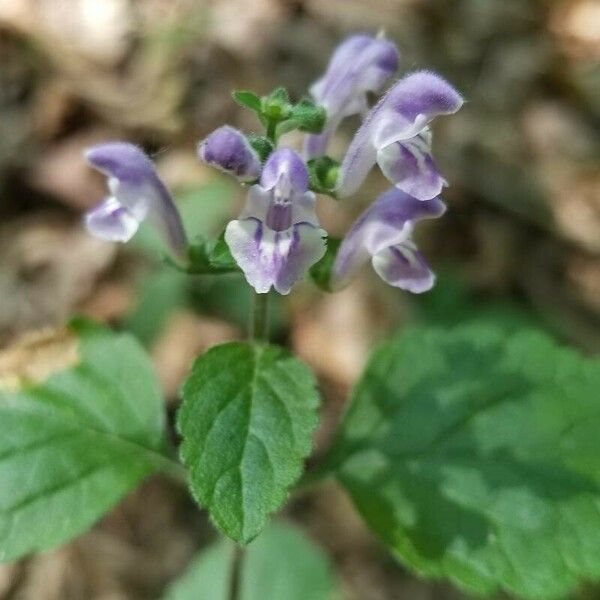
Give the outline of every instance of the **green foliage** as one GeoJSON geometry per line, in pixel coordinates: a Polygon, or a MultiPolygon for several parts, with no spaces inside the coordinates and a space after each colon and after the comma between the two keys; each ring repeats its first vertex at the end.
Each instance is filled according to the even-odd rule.
{"type": "Polygon", "coordinates": [[[269,121],[279,122],[285,120],[290,116],[292,109],[288,91],[283,87],[277,87],[272,92],[261,99],[262,111],[265,118],[269,121]]]}
{"type": "Polygon", "coordinates": [[[418,308],[422,321],[431,324],[450,326],[478,321],[485,322],[492,322],[510,331],[518,331],[523,328],[536,328],[543,327],[544,323],[527,305],[501,295],[497,296],[487,293],[482,295],[475,293],[461,275],[452,268],[438,269],[436,284],[434,288],[426,294],[418,297],[418,308]]]}
{"type": "Polygon", "coordinates": [[[522,597],[546,599],[563,597],[583,580],[600,578],[600,404],[600,364],[558,346],[542,334],[531,331],[512,333],[495,326],[480,323],[451,329],[423,328],[407,332],[376,351],[356,388],[339,436],[328,461],[366,521],[402,560],[424,575],[448,578],[476,593],[491,593],[501,588],[522,597]]]}
{"type": "Polygon", "coordinates": [[[319,403],[313,375],[306,366],[277,347],[235,342],[214,347],[197,360],[183,388],[183,403],[178,415],[178,427],[183,437],[181,455],[191,474],[190,482],[192,491],[198,502],[209,510],[214,522],[226,535],[239,542],[248,543],[264,528],[269,514],[279,508],[286,498],[287,490],[301,475],[304,458],[310,453],[313,432],[317,424],[316,409],[319,403]]]}
{"type": "Polygon", "coordinates": [[[339,170],[339,163],[327,155],[308,161],[308,167],[311,189],[316,192],[327,194],[335,198],[335,190],[337,186],[337,182],[339,170]]]}
{"type": "Polygon", "coordinates": [[[327,242],[327,246],[325,255],[309,269],[309,274],[313,282],[322,290],[328,292],[332,291],[330,284],[331,276],[331,271],[341,243],[340,239],[328,237],[327,242]]]}
{"type": "Polygon", "coordinates": [[[273,144],[281,135],[294,130],[313,133],[320,133],[326,124],[327,116],[326,111],[322,106],[316,105],[312,99],[304,98],[295,104],[291,102],[288,91],[283,87],[278,87],[262,98],[249,91],[239,91],[233,92],[233,97],[237,103],[256,112],[260,121],[266,128],[266,136],[249,136],[249,141],[264,161],[273,149],[273,144]]]}
{"type": "Polygon", "coordinates": [[[228,591],[230,583],[230,571],[235,546],[229,541],[221,540],[201,552],[193,561],[182,576],[171,585],[162,600],[228,600],[228,591]]]}
{"type": "Polygon", "coordinates": [[[235,272],[239,271],[239,267],[235,261],[222,234],[217,240],[199,240],[189,246],[188,253],[188,258],[189,262],[185,271],[190,274],[219,274],[235,272]]]}
{"type": "Polygon", "coordinates": [[[262,111],[261,98],[252,92],[243,90],[233,91],[232,94],[233,99],[241,106],[258,112],[262,111]]]}
{"type": "Polygon", "coordinates": [[[264,136],[254,135],[256,134],[251,134],[247,136],[250,144],[259,156],[261,161],[265,162],[274,149],[274,146],[271,140],[264,136]]]}
{"type": "Polygon", "coordinates": [[[325,125],[327,116],[325,109],[321,106],[317,105],[310,99],[305,98],[299,101],[292,109],[291,117],[296,124],[297,128],[301,131],[312,133],[320,133],[325,125]]]}
{"type": "MultiPolygon", "coordinates": [[[[73,338],[66,336],[64,344],[76,344],[75,358],[41,382],[0,388],[0,560],[12,560],[31,552],[51,548],[83,532],[145,477],[162,468],[170,469],[173,465],[165,456],[163,403],[150,361],[134,338],[125,334],[116,335],[103,328],[81,321],[72,324],[73,338]]],[[[33,353],[28,368],[37,357],[33,353]]]]}
{"type": "MultiPolygon", "coordinates": [[[[240,600],[332,600],[334,596],[334,583],[326,555],[293,526],[276,523],[271,525],[247,548],[242,573],[240,600]]],[[[174,584],[167,593],[164,600],[227,600],[229,577],[234,547],[230,542],[220,541],[201,553],[181,579],[174,584]]]]}

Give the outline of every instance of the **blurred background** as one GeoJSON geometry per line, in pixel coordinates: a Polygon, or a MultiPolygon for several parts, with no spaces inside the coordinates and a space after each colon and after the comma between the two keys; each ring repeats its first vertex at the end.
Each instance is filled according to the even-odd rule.
{"type": "MultiPolygon", "coordinates": [[[[451,186],[444,195],[450,209],[443,219],[424,225],[419,242],[440,277],[435,290],[418,298],[384,286],[368,268],[346,291],[330,297],[306,282],[291,297],[274,301],[272,338],[294,349],[317,370],[325,400],[324,421],[316,440],[316,458],[326,450],[350,389],[376,341],[419,319],[445,325],[483,317],[500,320],[508,327],[536,326],[589,354],[600,349],[600,1],[589,0],[0,0],[0,347],[6,347],[28,330],[62,324],[72,313],[81,313],[133,332],[149,350],[156,365],[171,416],[177,407],[177,390],[194,357],[212,344],[243,336],[250,295],[240,276],[187,278],[163,266],[158,238],[144,229],[127,248],[100,242],[87,235],[81,225],[81,213],[104,197],[104,181],[83,163],[82,150],[96,142],[118,138],[140,143],[151,153],[183,212],[190,235],[216,236],[239,208],[244,190],[196,161],[195,146],[204,135],[226,121],[251,133],[259,124],[230,99],[231,89],[250,89],[261,95],[282,84],[298,99],[323,70],[334,47],[347,33],[384,31],[402,50],[401,72],[422,68],[435,69],[459,88],[468,101],[458,115],[435,122],[435,154],[451,186]]],[[[57,551],[0,568],[0,599],[156,599],[214,533],[181,487],[157,477],[127,499],[89,533],[57,551]]],[[[286,512],[329,554],[348,600],[422,600],[467,598],[448,585],[419,581],[401,568],[365,529],[341,491],[329,483],[296,499],[286,512]]],[[[388,185],[376,172],[357,196],[341,205],[325,197],[319,201],[319,214],[331,235],[342,235],[359,211],[388,185]]],[[[349,120],[336,137],[331,153],[339,159],[358,122],[349,120]]],[[[589,588],[576,598],[600,598],[600,593],[589,588]]]]}

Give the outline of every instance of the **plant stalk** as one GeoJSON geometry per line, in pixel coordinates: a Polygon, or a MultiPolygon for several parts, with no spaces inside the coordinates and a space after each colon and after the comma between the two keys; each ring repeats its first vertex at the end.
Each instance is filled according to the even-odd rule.
{"type": "Polygon", "coordinates": [[[243,559],[245,552],[244,548],[236,544],[233,549],[233,554],[231,564],[229,595],[229,600],[240,600],[241,596],[241,580],[243,559]]]}
{"type": "Polygon", "coordinates": [[[268,341],[269,331],[269,293],[264,294],[255,294],[251,318],[250,334],[250,338],[255,341],[264,342],[268,341]]]}

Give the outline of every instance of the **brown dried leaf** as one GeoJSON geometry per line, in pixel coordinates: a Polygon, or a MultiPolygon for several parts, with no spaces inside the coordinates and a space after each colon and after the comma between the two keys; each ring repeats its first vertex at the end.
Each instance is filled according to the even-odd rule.
{"type": "Polygon", "coordinates": [[[77,364],[79,360],[78,349],[78,339],[71,331],[65,328],[59,329],[46,329],[27,333],[15,344],[0,353],[0,389],[8,389],[15,390],[24,386],[42,382],[54,373],[61,371],[77,364]]]}
{"type": "Polygon", "coordinates": [[[0,313],[0,342],[7,337],[28,329],[61,324],[72,314],[76,305],[90,294],[100,274],[111,264],[116,252],[116,246],[96,239],[89,235],[79,223],[63,219],[51,213],[41,212],[32,217],[7,221],[0,229],[0,296],[2,300],[2,309],[0,313]]]}

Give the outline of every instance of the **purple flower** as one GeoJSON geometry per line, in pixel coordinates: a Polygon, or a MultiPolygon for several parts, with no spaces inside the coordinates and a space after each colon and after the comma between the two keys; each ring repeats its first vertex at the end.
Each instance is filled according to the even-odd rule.
{"type": "Polygon", "coordinates": [[[398,188],[420,200],[427,200],[438,195],[446,183],[437,168],[430,151],[431,135],[427,126],[436,116],[455,113],[462,106],[463,100],[459,93],[445,80],[433,73],[423,71],[410,74],[395,84],[368,114],[352,141],[341,166],[337,192],[342,197],[355,193],[376,161],[388,179],[398,188]]]}
{"type": "Polygon", "coordinates": [[[368,110],[367,93],[379,91],[390,76],[397,70],[399,61],[399,52],[393,43],[387,40],[364,35],[353,35],[342,42],[334,52],[324,76],[312,85],[310,92],[316,103],[324,107],[327,113],[327,124],[322,134],[306,136],[305,153],[308,159],[325,154],[329,140],[343,118],[358,113],[363,113],[368,110]]]}
{"type": "Polygon", "coordinates": [[[198,145],[198,155],[200,160],[236,177],[241,181],[246,182],[254,181],[259,178],[261,171],[261,162],[257,153],[252,147],[246,137],[240,131],[226,125],[215,130],[198,145]]]}
{"type": "Polygon", "coordinates": [[[306,167],[300,156],[290,149],[280,149],[272,153],[264,167],[259,184],[250,187],[245,207],[237,220],[230,221],[225,232],[225,239],[236,261],[243,271],[248,283],[259,293],[267,293],[272,286],[281,294],[288,294],[296,281],[305,275],[310,266],[319,260],[325,253],[325,231],[320,229],[315,210],[315,195],[308,190],[309,181],[306,167]]]}
{"type": "Polygon", "coordinates": [[[104,240],[126,242],[132,238],[142,221],[149,217],[159,229],[175,254],[180,257],[184,257],[187,249],[187,239],[179,213],[166,187],[157,174],[153,163],[143,151],[133,144],[121,142],[111,142],[92,147],[85,154],[88,163],[107,176],[110,195],[101,203],[87,213],[85,219],[87,229],[94,235],[104,240]]]}
{"type": "Polygon", "coordinates": [[[364,263],[370,258],[377,274],[390,285],[416,293],[421,293],[430,290],[435,281],[435,276],[422,255],[417,249],[411,238],[415,222],[424,219],[441,217],[446,209],[445,204],[438,198],[422,201],[410,196],[396,188],[392,188],[383,194],[359,217],[341,244],[332,269],[331,284],[334,289],[338,289],[346,285],[364,263]]]}

